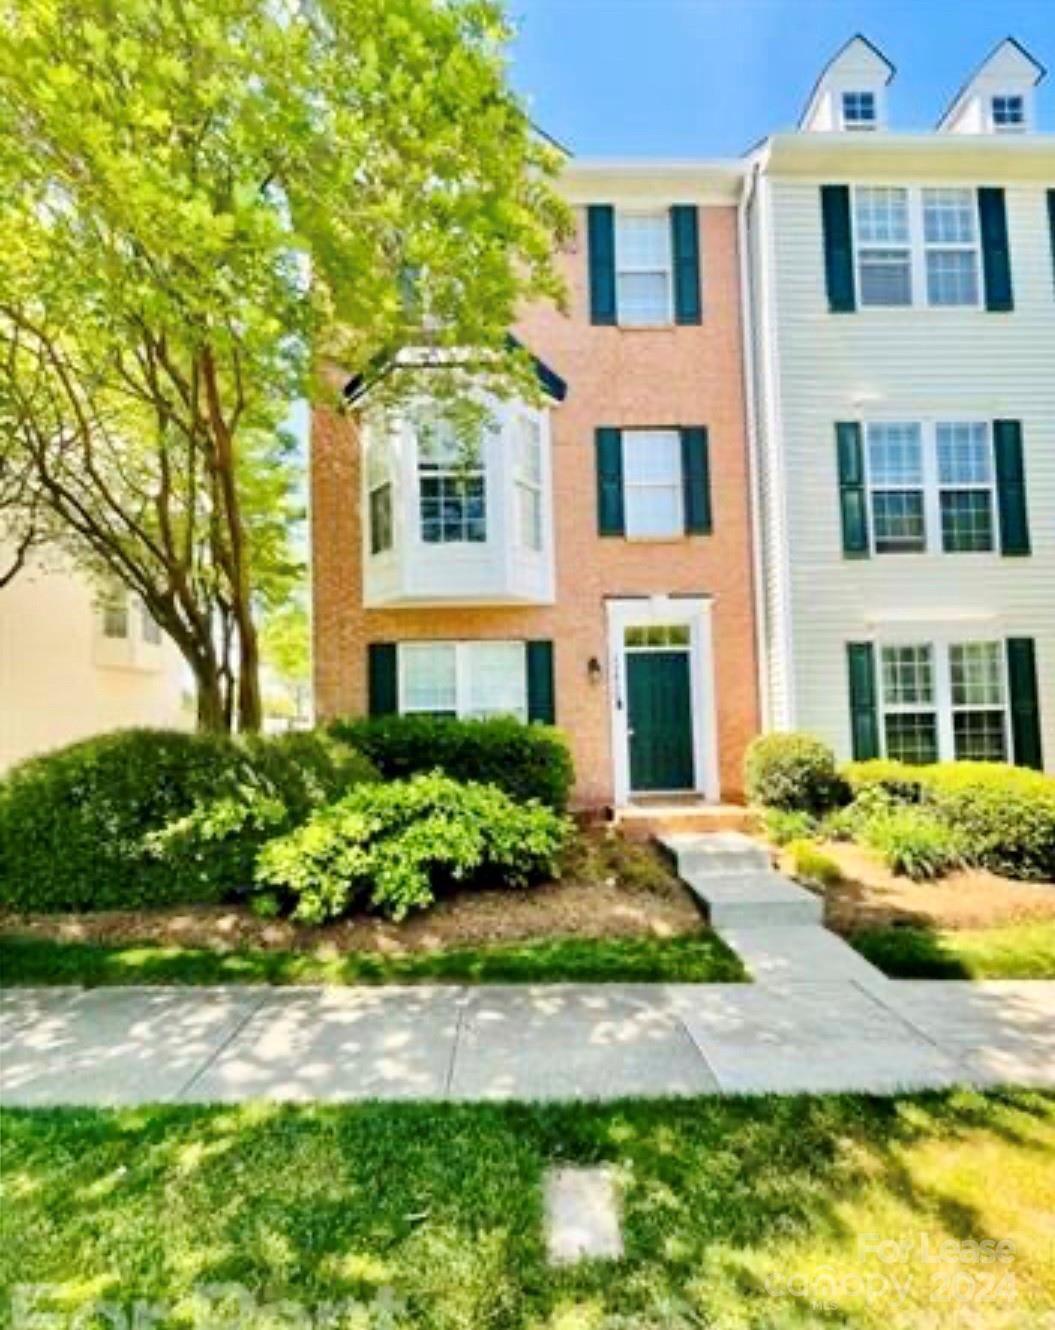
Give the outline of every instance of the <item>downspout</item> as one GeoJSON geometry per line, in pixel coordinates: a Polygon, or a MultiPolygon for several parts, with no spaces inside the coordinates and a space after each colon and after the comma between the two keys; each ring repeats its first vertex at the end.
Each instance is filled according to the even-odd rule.
{"type": "Polygon", "coordinates": [[[737,207],[741,308],[741,331],[745,413],[748,447],[749,500],[752,555],[753,606],[757,668],[756,688],[762,732],[768,732],[771,727],[771,710],[768,637],[766,630],[766,613],[762,540],[761,464],[758,422],[755,344],[755,292],[749,245],[749,214],[756,197],[760,165],[757,159],[744,179],[737,207]]]}

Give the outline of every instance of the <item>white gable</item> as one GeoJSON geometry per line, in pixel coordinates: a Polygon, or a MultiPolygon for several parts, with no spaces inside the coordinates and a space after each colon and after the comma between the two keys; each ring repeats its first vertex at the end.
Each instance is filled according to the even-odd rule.
{"type": "Polygon", "coordinates": [[[1046,70],[1011,37],[999,44],[958,94],[938,125],[939,130],[955,133],[1002,133],[1028,132],[1036,128],[1034,88],[1044,76],[1046,70]]]}
{"type": "Polygon", "coordinates": [[[894,75],[894,67],[871,42],[858,34],[847,42],[822,71],[800,122],[800,128],[809,131],[867,130],[884,128],[886,123],[886,87],[894,75]]]}

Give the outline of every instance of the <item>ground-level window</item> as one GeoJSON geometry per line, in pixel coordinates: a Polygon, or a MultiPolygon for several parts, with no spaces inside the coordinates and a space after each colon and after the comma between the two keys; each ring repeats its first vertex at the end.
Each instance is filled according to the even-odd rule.
{"type": "Polygon", "coordinates": [[[979,641],[962,643],[929,642],[883,645],[880,649],[880,687],[884,754],[889,758],[917,764],[949,759],[1007,761],[1009,752],[1007,691],[1003,644],[999,641],[979,641]]]}
{"type": "Polygon", "coordinates": [[[527,679],[525,642],[477,641],[473,642],[434,642],[401,644],[398,649],[399,669],[399,708],[401,712],[453,716],[465,719],[501,715],[511,715],[527,720],[527,679]]]}

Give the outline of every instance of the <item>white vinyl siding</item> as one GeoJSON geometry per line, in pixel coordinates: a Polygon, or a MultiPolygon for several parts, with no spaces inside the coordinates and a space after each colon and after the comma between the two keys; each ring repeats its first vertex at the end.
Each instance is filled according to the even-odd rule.
{"type": "Polygon", "coordinates": [[[524,642],[476,641],[472,642],[401,643],[398,648],[399,708],[401,714],[423,713],[477,719],[495,715],[511,715],[527,720],[527,687],[526,650],[524,642]]]}

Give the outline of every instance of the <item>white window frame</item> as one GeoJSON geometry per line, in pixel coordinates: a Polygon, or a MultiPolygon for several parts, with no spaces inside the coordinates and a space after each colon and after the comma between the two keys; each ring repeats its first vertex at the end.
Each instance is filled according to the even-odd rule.
{"type": "Polygon", "coordinates": [[[953,558],[976,556],[991,557],[999,553],[1000,543],[999,512],[993,431],[991,421],[948,413],[939,417],[870,417],[860,421],[867,507],[870,554],[875,557],[901,559],[928,554],[946,555],[953,558]],[[900,487],[874,483],[869,435],[870,428],[891,425],[913,425],[920,429],[922,456],[922,483],[925,541],[923,549],[910,551],[882,551],[877,548],[874,498],[874,492],[897,488],[913,489],[917,486],[900,487]],[[989,495],[992,530],[992,547],[987,550],[945,550],[943,546],[941,495],[944,490],[957,491],[973,490],[987,491],[989,495]],[[989,483],[943,483],[940,478],[938,455],[938,428],[942,425],[968,425],[984,427],[989,459],[989,483]]]}
{"type": "Polygon", "coordinates": [[[632,327],[653,327],[674,325],[674,293],[673,248],[669,210],[653,208],[617,208],[615,215],[615,276],[617,321],[619,326],[632,327]],[[667,294],[666,309],[661,319],[643,321],[627,320],[619,300],[619,279],[622,274],[654,274],[662,273],[665,277],[667,294]],[[663,268],[630,263],[623,257],[619,220],[637,216],[662,221],[666,238],[666,264],[663,268]]]}
{"type": "Polygon", "coordinates": [[[913,309],[958,313],[983,310],[985,297],[982,264],[980,225],[977,213],[977,189],[972,186],[923,185],[881,181],[858,182],[851,186],[851,223],[854,257],[854,275],[858,297],[857,305],[860,311],[890,313],[913,309]],[[910,298],[907,303],[895,305],[868,303],[861,298],[861,249],[868,250],[907,250],[909,256],[910,298]],[[874,242],[861,243],[858,222],[858,198],[861,192],[873,189],[903,190],[906,194],[908,238],[905,242],[885,244],[874,242]],[[931,304],[928,297],[927,256],[928,250],[959,250],[973,252],[977,298],[973,303],[951,304],[931,304]],[[926,242],[924,220],[924,192],[945,188],[963,189],[971,198],[974,238],[973,242],[926,242]]]}
{"type": "Polygon", "coordinates": [[[527,652],[525,641],[511,639],[436,640],[398,643],[397,649],[397,689],[398,709],[400,714],[438,715],[447,711],[407,705],[405,676],[408,654],[419,650],[443,648],[453,649],[455,664],[455,714],[460,719],[478,716],[480,711],[471,708],[471,654],[477,648],[502,646],[519,648],[522,665],[521,674],[521,705],[512,711],[507,708],[486,711],[486,715],[514,715],[526,722],[528,718],[527,652]]]}
{"type": "Polygon", "coordinates": [[[514,417],[515,440],[513,461],[514,513],[516,540],[519,546],[534,553],[541,553],[544,547],[546,518],[544,499],[544,438],[542,422],[537,417],[521,414],[514,417]],[[533,477],[523,466],[519,450],[523,437],[520,431],[526,426],[531,432],[535,464],[533,477]],[[537,513],[537,532],[528,533],[524,529],[523,512],[520,500],[522,493],[532,497],[537,513]]]}
{"type": "Polygon", "coordinates": [[[886,726],[886,715],[891,714],[914,714],[933,712],[936,717],[937,761],[951,761],[956,759],[954,715],[963,712],[1003,712],[1004,761],[1012,761],[1012,734],[1010,724],[1010,682],[1008,676],[1005,643],[1000,637],[966,635],[962,629],[953,634],[917,637],[898,636],[880,639],[877,643],[877,686],[880,748],[883,756],[888,757],[886,726]],[[953,704],[952,691],[951,652],[954,647],[984,645],[995,648],[1000,670],[1002,700],[1001,704],[953,704]],[[885,649],[907,648],[929,648],[931,654],[932,676],[932,702],[928,704],[887,704],[882,654],[885,649]]]}
{"type": "Polygon", "coordinates": [[[621,434],[624,518],[624,533],[627,540],[668,542],[681,539],[685,534],[683,459],[681,451],[681,434],[677,428],[651,428],[624,429],[621,434]],[[633,441],[655,436],[663,436],[674,440],[675,473],[672,479],[660,481],[628,481],[627,452],[633,441]],[[660,533],[634,531],[631,519],[631,493],[635,491],[675,489],[675,521],[670,531],[660,533]]]}
{"type": "Polygon", "coordinates": [[[845,89],[839,95],[840,122],[843,129],[849,132],[874,131],[878,128],[879,120],[879,95],[874,89],[860,88],[858,89],[845,89]],[[869,96],[872,100],[872,113],[870,118],[848,119],[847,114],[847,98],[864,98],[869,96]]]}
{"type": "Polygon", "coordinates": [[[989,97],[987,105],[989,125],[992,132],[998,134],[1020,134],[1026,132],[1028,117],[1027,98],[1023,93],[1013,92],[1003,92],[993,94],[989,97]],[[1021,120],[1011,123],[997,123],[996,106],[997,101],[1004,102],[1017,102],[1021,115],[1021,120]]]}
{"type": "Polygon", "coordinates": [[[477,454],[472,465],[431,461],[424,456],[422,446],[422,425],[414,427],[414,459],[416,503],[415,524],[417,543],[425,549],[460,548],[485,548],[490,541],[492,527],[491,500],[485,439],[481,438],[477,445],[477,454]],[[457,539],[430,541],[425,538],[424,498],[422,482],[424,478],[467,482],[474,479],[481,481],[483,501],[482,514],[483,538],[471,541],[466,534],[469,520],[463,512],[461,523],[462,535],[457,539]]]}
{"type": "Polygon", "coordinates": [[[391,552],[396,542],[395,486],[393,480],[390,442],[386,434],[383,438],[368,437],[365,464],[365,474],[367,499],[366,506],[366,547],[371,558],[379,558],[391,552]],[[373,497],[384,489],[388,489],[389,517],[388,543],[374,549],[373,497]]]}
{"type": "Polygon", "coordinates": [[[129,595],[125,591],[116,589],[105,593],[100,599],[99,610],[100,633],[106,641],[130,641],[132,637],[132,608],[129,595]],[[122,630],[114,632],[110,631],[111,627],[117,624],[119,618],[122,630]]]}

